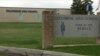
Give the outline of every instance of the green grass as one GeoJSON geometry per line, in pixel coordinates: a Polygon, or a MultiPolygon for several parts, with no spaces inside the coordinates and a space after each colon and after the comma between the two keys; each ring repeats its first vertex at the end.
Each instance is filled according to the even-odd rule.
{"type": "MultiPolygon", "coordinates": [[[[41,49],[42,35],[42,24],[40,23],[0,23],[0,45],[3,46],[19,47],[29,48],[40,49],[41,49]]],[[[77,46],[73,47],[69,47],[57,48],[50,48],[46,50],[57,51],[62,52],[73,53],[87,55],[100,56],[100,46],[77,46]]],[[[71,38],[54,38],[54,44],[85,44],[83,43],[88,44],[95,44],[95,38],[73,38],[75,39],[71,38]]]]}
{"type": "Polygon", "coordinates": [[[32,24],[34,23],[0,23],[0,45],[7,46],[11,46],[22,47],[33,48],[37,48],[41,47],[41,43],[42,31],[41,33],[42,29],[41,27],[42,27],[40,23],[32,24]]]}
{"type": "Polygon", "coordinates": [[[61,38],[57,37],[55,38],[54,39],[54,44],[59,45],[60,44],[61,45],[65,45],[78,44],[96,44],[96,42],[95,38],[87,37],[76,37],[78,38],[70,37],[64,37],[66,38],[60,37],[61,38]]]}
{"type": "Polygon", "coordinates": [[[100,56],[100,45],[98,46],[79,46],[69,47],[57,48],[51,48],[47,50],[55,51],[64,52],[76,54],[86,55],[93,56],[100,56]]]}

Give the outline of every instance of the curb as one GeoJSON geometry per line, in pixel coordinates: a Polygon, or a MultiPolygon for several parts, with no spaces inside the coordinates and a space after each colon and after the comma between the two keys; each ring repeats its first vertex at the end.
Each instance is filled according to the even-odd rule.
{"type": "Polygon", "coordinates": [[[67,53],[59,52],[49,51],[41,50],[33,49],[23,48],[9,47],[0,46],[0,54],[1,52],[3,56],[86,56],[84,55],[75,54],[67,53]]]}

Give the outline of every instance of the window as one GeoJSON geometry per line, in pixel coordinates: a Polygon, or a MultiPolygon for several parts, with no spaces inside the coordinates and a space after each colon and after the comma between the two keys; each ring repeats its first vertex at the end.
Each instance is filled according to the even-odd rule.
{"type": "Polygon", "coordinates": [[[11,12],[18,13],[22,12],[23,13],[37,13],[37,11],[29,10],[6,10],[6,12],[11,12]]]}

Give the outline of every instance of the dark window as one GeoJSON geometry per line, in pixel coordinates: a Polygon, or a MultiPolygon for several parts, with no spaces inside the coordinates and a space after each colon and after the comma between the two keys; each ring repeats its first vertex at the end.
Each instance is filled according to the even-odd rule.
{"type": "Polygon", "coordinates": [[[6,12],[10,12],[19,13],[21,12],[26,13],[37,13],[37,11],[27,10],[6,10],[6,12]]]}
{"type": "Polygon", "coordinates": [[[23,13],[27,13],[27,11],[26,10],[22,10],[23,13]]]}
{"type": "Polygon", "coordinates": [[[30,13],[37,13],[37,11],[27,11],[30,13]]]}
{"type": "Polygon", "coordinates": [[[21,10],[6,10],[6,12],[21,12],[21,10]]]}

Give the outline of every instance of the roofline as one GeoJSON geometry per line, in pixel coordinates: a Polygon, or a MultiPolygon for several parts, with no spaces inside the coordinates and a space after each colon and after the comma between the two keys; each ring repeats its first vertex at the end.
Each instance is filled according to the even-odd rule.
{"type": "Polygon", "coordinates": [[[1,8],[16,8],[27,9],[66,9],[70,10],[70,8],[41,8],[33,7],[35,8],[29,7],[0,7],[1,8]]]}

